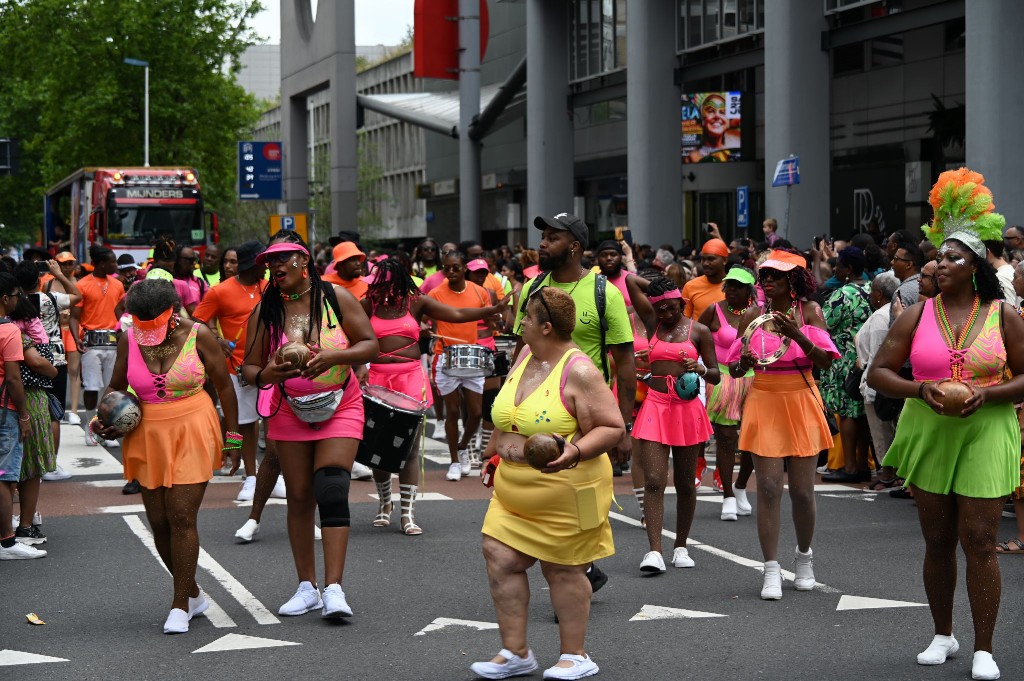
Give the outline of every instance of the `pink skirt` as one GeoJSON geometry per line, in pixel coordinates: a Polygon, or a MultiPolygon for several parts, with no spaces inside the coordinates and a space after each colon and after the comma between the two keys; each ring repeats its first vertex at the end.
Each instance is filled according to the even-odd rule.
{"type": "Polygon", "coordinates": [[[341,401],[333,416],[325,421],[311,424],[303,421],[296,417],[287,401],[281,399],[280,391],[276,386],[261,393],[261,405],[260,412],[272,414],[267,420],[268,428],[267,437],[272,440],[289,441],[313,441],[334,438],[350,438],[359,439],[363,438],[364,422],[364,412],[361,388],[350,372],[341,401]],[[263,402],[269,403],[264,408],[263,402]],[[269,397],[262,396],[270,393],[269,397]]]}
{"type": "Polygon", "coordinates": [[[402,394],[423,402],[429,407],[433,404],[432,393],[428,380],[426,371],[419,360],[405,362],[391,363],[371,363],[367,382],[372,385],[377,385],[402,394]]]}
{"type": "Polygon", "coordinates": [[[637,439],[650,441],[672,446],[691,446],[705,442],[712,436],[712,428],[705,408],[699,399],[683,400],[674,393],[663,393],[653,390],[649,390],[635,421],[632,436],[637,439]]]}

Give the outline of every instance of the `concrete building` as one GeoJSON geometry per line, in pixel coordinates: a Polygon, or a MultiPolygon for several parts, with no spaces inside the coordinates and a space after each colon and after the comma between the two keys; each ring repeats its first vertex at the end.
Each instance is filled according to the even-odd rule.
{"type": "Polygon", "coordinates": [[[240,57],[240,71],[236,79],[238,83],[248,92],[261,101],[274,102],[279,101],[281,78],[280,45],[272,44],[265,45],[253,45],[247,48],[240,57]]]}

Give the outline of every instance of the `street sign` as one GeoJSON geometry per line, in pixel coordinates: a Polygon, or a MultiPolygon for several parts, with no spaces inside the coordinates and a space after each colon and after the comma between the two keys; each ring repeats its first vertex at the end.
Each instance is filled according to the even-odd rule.
{"type": "Polygon", "coordinates": [[[749,228],[749,186],[739,186],[736,190],[737,212],[737,228],[749,228]]]}
{"type": "Polygon", "coordinates": [[[308,243],[308,235],[307,218],[306,214],[287,214],[283,215],[271,215],[269,218],[269,232],[271,236],[282,230],[294,231],[298,234],[308,243]]]}
{"type": "Polygon", "coordinates": [[[799,156],[791,156],[788,158],[780,160],[777,164],[773,178],[772,185],[774,187],[795,185],[800,183],[799,166],[799,156]]]}
{"type": "Polygon", "coordinates": [[[238,192],[240,200],[281,200],[283,196],[282,146],[280,142],[239,141],[238,146],[238,192]]]}

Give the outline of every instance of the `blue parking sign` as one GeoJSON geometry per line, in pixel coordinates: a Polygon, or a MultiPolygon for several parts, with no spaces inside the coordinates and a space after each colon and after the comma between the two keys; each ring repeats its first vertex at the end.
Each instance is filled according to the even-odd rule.
{"type": "Polygon", "coordinates": [[[749,186],[738,186],[736,190],[737,212],[737,228],[749,228],[749,186]]]}
{"type": "Polygon", "coordinates": [[[238,194],[240,200],[281,200],[283,196],[283,173],[282,144],[278,142],[240,141],[238,145],[238,194]]]}

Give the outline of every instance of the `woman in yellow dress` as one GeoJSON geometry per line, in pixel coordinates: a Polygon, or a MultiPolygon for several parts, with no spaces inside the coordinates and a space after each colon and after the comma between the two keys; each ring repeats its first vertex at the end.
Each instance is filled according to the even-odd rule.
{"type": "Polygon", "coordinates": [[[544,672],[544,679],[577,679],[598,674],[599,668],[583,651],[592,591],[585,573],[592,562],[615,553],[608,516],[612,497],[612,471],[606,452],[621,439],[625,428],[615,400],[597,368],[571,340],[576,317],[574,300],[566,293],[551,287],[541,287],[531,294],[525,313],[522,338],[527,347],[495,400],[492,410],[495,432],[484,458],[497,454],[503,459],[494,476],[494,493],[483,526],[483,550],[503,648],[491,661],[473,663],[470,669],[480,677],[494,679],[527,674],[539,667],[527,643],[529,585],[526,570],[539,560],[560,626],[560,661],[544,672]],[[542,470],[533,469],[523,457],[526,438],[537,433],[558,434],[566,440],[561,454],[542,470]]]}

